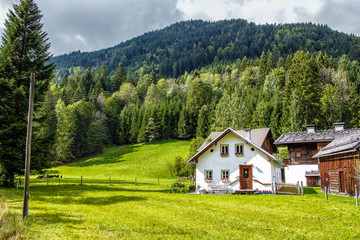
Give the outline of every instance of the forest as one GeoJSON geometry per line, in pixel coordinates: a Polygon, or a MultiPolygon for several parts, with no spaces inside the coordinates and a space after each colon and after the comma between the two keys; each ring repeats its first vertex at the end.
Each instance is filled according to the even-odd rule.
{"type": "Polygon", "coordinates": [[[211,22],[199,20],[186,21],[177,23],[163,29],[147,33],[110,48],[91,52],[74,52],[54,57],[51,61],[57,64],[57,70],[63,70],[64,74],[70,67],[95,68],[104,65],[111,76],[121,62],[127,70],[134,73],[143,74],[154,72],[163,77],[171,77],[176,78],[187,72],[212,64],[231,63],[245,56],[249,59],[260,58],[262,52],[271,53],[275,59],[284,58],[300,50],[312,53],[322,51],[336,58],[346,54],[353,60],[360,60],[360,43],[358,37],[332,30],[326,25],[318,25],[310,23],[282,24],[274,24],[258,25],[242,19],[235,19],[211,22]]]}
{"type": "Polygon", "coordinates": [[[165,139],[193,139],[200,143],[212,131],[221,131],[229,127],[236,129],[270,127],[275,138],[284,132],[304,130],[307,124],[316,124],[318,128],[329,129],[334,122],[344,121],[347,127],[360,127],[360,68],[357,55],[359,38],[334,31],[326,26],[309,24],[258,25],[241,20],[230,20],[214,22],[190,21],[174,24],[162,30],[151,32],[111,48],[90,53],[74,53],[52,58],[46,33],[42,31],[40,10],[32,0],[25,0],[10,13],[6,23],[0,51],[0,185],[10,186],[14,184],[14,174],[23,174],[29,85],[28,80],[31,72],[36,73],[34,118],[31,166],[32,171],[40,171],[55,164],[60,164],[89,155],[100,153],[104,146],[149,142],[165,139]]]}
{"type": "Polygon", "coordinates": [[[263,52],[260,58],[250,59],[246,57],[231,64],[219,64],[186,73],[177,78],[161,78],[153,72],[138,76],[131,72],[127,72],[121,63],[113,75],[109,76],[105,67],[86,69],[81,75],[78,68],[72,69],[73,74],[64,76],[60,85],[52,83],[43,103],[43,110],[51,114],[44,131],[48,134],[56,132],[54,151],[57,161],[64,161],[76,157],[81,157],[101,150],[101,145],[140,143],[172,138],[189,139],[198,137],[205,138],[212,131],[221,131],[229,127],[236,129],[270,127],[275,138],[284,132],[304,130],[307,124],[315,124],[320,128],[326,129],[331,128],[334,122],[344,121],[347,127],[358,127],[360,123],[359,110],[360,67],[358,62],[344,55],[339,58],[334,58],[320,51],[314,54],[298,50],[293,56],[275,59],[272,53],[267,54],[263,52]]]}

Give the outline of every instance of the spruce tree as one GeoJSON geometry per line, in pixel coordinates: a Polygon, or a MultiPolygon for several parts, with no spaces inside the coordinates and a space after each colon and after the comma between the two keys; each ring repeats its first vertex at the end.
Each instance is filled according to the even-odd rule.
{"type": "MultiPolygon", "coordinates": [[[[23,173],[24,167],[27,114],[29,79],[30,73],[34,72],[36,76],[35,85],[35,102],[34,111],[36,112],[39,107],[39,102],[43,101],[51,79],[53,76],[54,64],[47,64],[52,55],[48,52],[50,45],[48,42],[47,33],[42,31],[43,24],[41,23],[42,15],[36,3],[32,0],[21,0],[19,4],[14,4],[13,9],[7,14],[0,52],[0,81],[5,90],[1,97],[0,122],[0,163],[5,176],[4,186],[14,186],[14,175],[23,173]]],[[[33,170],[35,166],[41,168],[41,163],[31,167],[33,170]]],[[[33,147],[36,147],[36,142],[33,142],[33,147]]]]}

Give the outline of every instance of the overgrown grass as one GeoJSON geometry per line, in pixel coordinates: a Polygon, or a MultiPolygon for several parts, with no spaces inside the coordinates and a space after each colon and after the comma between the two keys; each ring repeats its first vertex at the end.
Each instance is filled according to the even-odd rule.
{"type": "Polygon", "coordinates": [[[0,239],[19,239],[23,229],[23,225],[21,217],[19,214],[13,213],[9,210],[7,203],[5,199],[5,197],[0,191],[0,239]]]}
{"type": "MultiPolygon", "coordinates": [[[[324,195],[314,188],[306,188],[306,196],[283,196],[261,195],[256,196],[236,195],[209,195],[169,194],[170,186],[173,182],[166,170],[162,170],[167,160],[178,154],[186,153],[189,142],[169,141],[153,144],[131,146],[129,150],[125,147],[111,148],[104,155],[52,169],[48,172],[68,176],[60,186],[53,179],[48,187],[45,179],[32,179],[30,190],[29,216],[22,237],[28,239],[195,239],[360,239],[360,215],[354,199],[350,198],[330,195],[329,200],[325,200],[324,195]],[[134,181],[128,181],[124,184],[120,179],[126,177],[130,179],[141,174],[143,180],[135,186],[134,181]],[[85,175],[89,181],[80,186],[77,176],[81,173],[85,175]],[[106,180],[109,174],[119,175],[110,186],[106,180]],[[157,176],[161,177],[161,185],[157,185],[157,176]],[[131,168],[143,166],[144,170],[131,168]],[[103,179],[99,183],[94,179],[103,179]],[[124,166],[125,170],[118,165],[124,166]]],[[[22,190],[2,189],[0,192],[6,196],[8,205],[12,212],[20,215],[22,207],[22,190]]]]}

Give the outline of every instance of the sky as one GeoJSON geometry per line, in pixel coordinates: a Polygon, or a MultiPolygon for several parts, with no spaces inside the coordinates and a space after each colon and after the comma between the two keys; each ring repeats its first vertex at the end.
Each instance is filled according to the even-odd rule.
{"type": "MultiPolygon", "coordinates": [[[[177,22],[192,19],[214,20],[241,18],[258,24],[308,22],[326,24],[335,30],[360,36],[360,0],[354,0],[221,0],[100,0],[35,0],[43,14],[43,30],[47,32],[51,46],[50,50],[54,56],[75,51],[92,51],[114,46],[122,42],[147,32],[163,28],[177,22]]],[[[2,34],[7,13],[14,3],[18,4],[20,0],[0,0],[0,30],[2,34]]]]}

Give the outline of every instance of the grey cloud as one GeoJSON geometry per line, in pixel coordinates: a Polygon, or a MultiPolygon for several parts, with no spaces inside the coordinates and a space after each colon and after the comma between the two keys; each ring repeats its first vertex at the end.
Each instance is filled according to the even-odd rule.
{"type": "Polygon", "coordinates": [[[293,10],[297,17],[296,17],[298,22],[310,22],[312,18],[311,14],[308,12],[306,8],[300,7],[295,7],[294,10],[293,10]]]}
{"type": "Polygon", "coordinates": [[[113,46],[121,42],[142,34],[146,32],[161,28],[183,19],[181,12],[176,9],[177,0],[140,0],[136,1],[130,0],[117,0],[95,1],[86,1],[86,5],[83,0],[64,0],[60,1],[38,0],[38,4],[43,14],[44,29],[48,34],[52,45],[51,50],[55,55],[77,50],[86,51],[90,51],[113,46]]]}
{"type": "Polygon", "coordinates": [[[323,1],[323,5],[319,11],[315,14],[313,16],[305,11],[303,11],[298,9],[296,12],[299,19],[300,20],[307,18],[307,21],[311,21],[315,23],[326,24],[333,29],[347,33],[352,33],[360,37],[360,25],[358,24],[360,21],[360,5],[358,0],[327,0],[323,1]]]}

